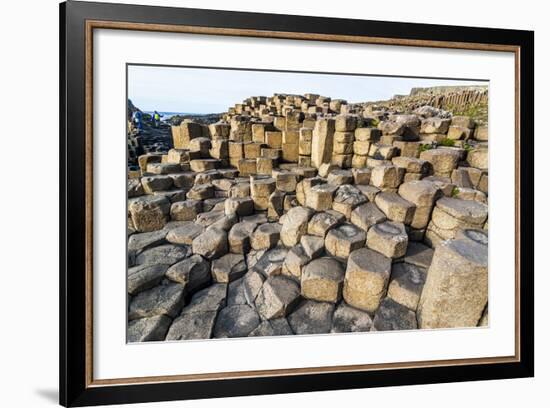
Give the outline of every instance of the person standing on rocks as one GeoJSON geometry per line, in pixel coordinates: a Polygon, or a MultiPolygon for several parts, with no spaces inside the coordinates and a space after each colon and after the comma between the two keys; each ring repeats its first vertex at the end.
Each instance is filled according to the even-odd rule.
{"type": "Polygon", "coordinates": [[[133,117],[134,122],[139,131],[143,130],[142,119],[143,119],[143,115],[141,111],[138,110],[134,112],[133,117]]]}
{"type": "Polygon", "coordinates": [[[164,115],[159,114],[155,109],[153,116],[153,123],[155,128],[158,128],[160,124],[160,118],[164,115]]]}

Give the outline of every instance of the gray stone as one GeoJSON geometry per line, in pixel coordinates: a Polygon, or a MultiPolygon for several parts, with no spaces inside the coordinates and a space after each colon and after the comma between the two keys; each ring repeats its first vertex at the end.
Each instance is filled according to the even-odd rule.
{"type": "Polygon", "coordinates": [[[190,294],[206,286],[211,282],[210,267],[210,263],[199,255],[195,254],[188,258],[171,266],[166,273],[166,277],[175,282],[179,283],[185,287],[186,294],[190,294]]]}
{"type": "Polygon", "coordinates": [[[291,247],[300,242],[301,237],[307,233],[308,224],[309,220],[313,214],[312,210],[306,207],[297,206],[289,210],[285,215],[280,234],[281,240],[286,247],[291,247]]]}
{"type": "Polygon", "coordinates": [[[399,330],[412,330],[417,329],[417,322],[415,313],[406,307],[389,298],[385,298],[380,304],[380,306],[377,311],[373,320],[373,325],[376,331],[399,330]]]}
{"type": "Polygon", "coordinates": [[[234,225],[229,232],[228,236],[228,240],[229,248],[230,252],[240,254],[245,254],[249,252],[251,247],[250,242],[250,238],[252,234],[256,227],[256,224],[251,222],[246,221],[242,221],[234,225]]]}
{"type": "Polygon", "coordinates": [[[264,276],[261,273],[253,271],[248,271],[242,279],[244,288],[244,295],[247,303],[251,306],[255,306],[255,301],[262,287],[265,280],[264,276]]]}
{"type": "Polygon", "coordinates": [[[188,246],[178,246],[170,244],[166,244],[148,249],[140,253],[136,258],[136,264],[159,264],[172,265],[192,254],[188,246]]]}
{"type": "Polygon", "coordinates": [[[166,336],[166,341],[185,340],[190,340],[207,339],[211,338],[215,321],[216,319],[217,312],[210,312],[206,312],[186,313],[175,319],[170,328],[166,336]]]}
{"type": "Polygon", "coordinates": [[[314,334],[329,333],[332,326],[332,318],[334,311],[334,305],[330,303],[318,302],[311,300],[306,300],[299,305],[294,312],[289,315],[287,319],[292,331],[296,334],[314,334]]]}
{"type": "Polygon", "coordinates": [[[303,248],[305,253],[310,259],[314,259],[320,257],[324,250],[324,238],[312,235],[302,235],[300,242],[303,248]]]}
{"type": "Polygon", "coordinates": [[[134,295],[142,291],[152,288],[161,282],[168,268],[168,265],[158,264],[151,265],[147,264],[143,265],[139,265],[134,267],[128,268],[127,289],[130,294],[134,295]]]}
{"type": "Polygon", "coordinates": [[[136,342],[159,341],[164,340],[169,327],[172,321],[168,316],[162,315],[154,316],[133,320],[128,323],[127,340],[130,343],[136,342]]]}
{"type": "Polygon", "coordinates": [[[211,270],[214,281],[224,283],[228,283],[240,278],[247,272],[247,265],[244,256],[240,254],[233,254],[229,253],[213,261],[211,270]]]}
{"type": "Polygon", "coordinates": [[[241,278],[229,283],[227,293],[228,291],[227,298],[227,304],[229,305],[244,304],[248,304],[245,293],[246,288],[245,287],[244,279],[241,278]]]}
{"type": "Polygon", "coordinates": [[[361,332],[366,332],[370,331],[373,323],[371,318],[368,313],[352,307],[342,302],[336,309],[334,313],[333,318],[331,333],[361,332]]]}
{"type": "Polygon", "coordinates": [[[170,208],[170,215],[172,220],[179,221],[193,221],[202,210],[203,208],[202,202],[197,200],[187,200],[173,203],[170,208]]]}
{"type": "Polygon", "coordinates": [[[353,186],[348,184],[349,185],[341,185],[336,192],[333,200],[332,209],[341,213],[349,220],[353,209],[362,204],[367,202],[368,200],[366,196],[362,194],[360,190],[353,186]]]}
{"type": "Polygon", "coordinates": [[[228,251],[227,234],[224,230],[213,228],[207,230],[193,240],[192,249],[193,247],[193,253],[201,255],[208,259],[213,259],[221,257],[228,251]]]}
{"type": "Polygon", "coordinates": [[[292,310],[299,300],[300,294],[299,285],[292,280],[281,276],[270,276],[264,283],[261,290],[258,295],[255,302],[256,308],[262,317],[268,320],[286,316],[292,310]]]}
{"type": "Polygon", "coordinates": [[[412,310],[416,311],[425,281],[426,277],[426,271],[423,269],[407,263],[395,263],[392,268],[391,279],[388,287],[387,296],[395,301],[412,310]]]}
{"type": "Polygon", "coordinates": [[[264,336],[271,336],[292,335],[294,334],[287,321],[285,318],[278,318],[280,319],[267,320],[263,321],[260,325],[249,334],[249,337],[264,336]]]}
{"type": "Polygon", "coordinates": [[[434,250],[427,246],[420,243],[413,242],[409,242],[404,260],[404,262],[417,266],[421,268],[428,269],[432,261],[434,250]]]}
{"type": "Polygon", "coordinates": [[[192,245],[193,240],[197,237],[204,232],[204,227],[190,221],[184,221],[181,226],[175,228],[170,230],[166,236],[166,240],[171,243],[175,244],[192,245]]]}
{"type": "Polygon", "coordinates": [[[166,236],[168,231],[164,229],[163,230],[141,233],[137,233],[133,234],[129,237],[128,244],[128,252],[133,254],[137,254],[145,249],[163,244],[166,242],[166,236]]]}
{"type": "Polygon", "coordinates": [[[214,329],[214,338],[225,338],[246,337],[261,323],[259,316],[253,308],[247,305],[235,305],[224,308],[219,312],[214,329]]]}
{"type": "Polygon", "coordinates": [[[386,216],[386,217],[392,221],[403,223],[408,225],[412,222],[415,212],[415,205],[393,192],[381,192],[376,196],[375,201],[376,204],[379,208],[386,216]]]}
{"type": "Polygon", "coordinates": [[[261,273],[265,276],[268,277],[272,275],[277,275],[281,274],[282,270],[282,266],[287,255],[289,251],[283,247],[278,247],[265,251],[252,268],[249,262],[249,267],[256,271],[261,273]]]}
{"type": "Polygon", "coordinates": [[[386,217],[384,213],[372,202],[368,202],[357,207],[351,212],[350,220],[352,223],[366,232],[374,225],[385,221],[386,217]]]}
{"type": "Polygon", "coordinates": [[[317,213],[313,215],[308,224],[308,234],[318,236],[324,238],[329,230],[341,224],[345,219],[344,215],[336,211],[332,210],[327,210],[329,211],[317,213]]]}
{"type": "Polygon", "coordinates": [[[131,320],[160,315],[166,315],[174,318],[179,312],[184,304],[184,286],[176,283],[170,283],[168,284],[163,284],[142,292],[135,296],[130,303],[128,314],[128,319],[131,320]]]}

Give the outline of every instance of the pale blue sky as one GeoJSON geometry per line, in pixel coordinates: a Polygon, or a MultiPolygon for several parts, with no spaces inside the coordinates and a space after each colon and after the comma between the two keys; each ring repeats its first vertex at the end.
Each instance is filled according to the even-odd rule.
{"type": "Polygon", "coordinates": [[[274,93],[287,93],[296,94],[313,93],[354,102],[362,102],[388,99],[397,94],[409,94],[411,87],[420,87],[450,85],[481,85],[487,82],[404,78],[294,73],[173,67],[140,66],[131,65],[128,68],[128,96],[137,107],[145,111],[152,111],[198,113],[216,113],[225,112],[228,108],[250,96],[270,96],[274,93]]]}

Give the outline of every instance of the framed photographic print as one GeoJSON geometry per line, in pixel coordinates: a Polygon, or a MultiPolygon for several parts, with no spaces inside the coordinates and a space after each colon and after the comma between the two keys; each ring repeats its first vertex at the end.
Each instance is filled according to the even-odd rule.
{"type": "Polygon", "coordinates": [[[60,404],[78,406],[522,377],[534,376],[533,319],[533,266],[534,32],[524,31],[67,1],[61,5],[61,103],[60,404]]]}

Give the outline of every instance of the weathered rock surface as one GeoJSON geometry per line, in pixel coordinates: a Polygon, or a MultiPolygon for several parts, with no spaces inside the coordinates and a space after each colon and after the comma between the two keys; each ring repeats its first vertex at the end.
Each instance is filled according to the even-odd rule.
{"type": "Polygon", "coordinates": [[[326,257],[314,260],[307,265],[304,270],[301,277],[301,292],[302,296],[308,299],[324,302],[336,303],[341,299],[345,270],[339,262],[332,258],[326,257]]]}
{"type": "Polygon", "coordinates": [[[334,333],[359,332],[365,332],[370,331],[373,323],[371,318],[368,313],[352,307],[342,302],[336,309],[334,313],[331,332],[334,333]]]}
{"type": "Polygon", "coordinates": [[[292,331],[297,334],[312,334],[329,333],[332,326],[332,316],[334,312],[334,305],[330,303],[318,302],[311,300],[306,300],[301,303],[294,312],[289,315],[287,319],[292,331]]]}
{"type": "Polygon", "coordinates": [[[399,330],[410,330],[417,329],[417,322],[415,313],[406,307],[389,298],[385,298],[381,303],[377,311],[373,320],[373,325],[376,331],[399,330]]]}
{"type": "Polygon", "coordinates": [[[300,292],[299,285],[293,280],[280,276],[271,276],[264,283],[261,290],[258,295],[255,302],[256,307],[260,315],[266,320],[278,318],[286,316],[292,310],[299,300],[300,292]]]}

